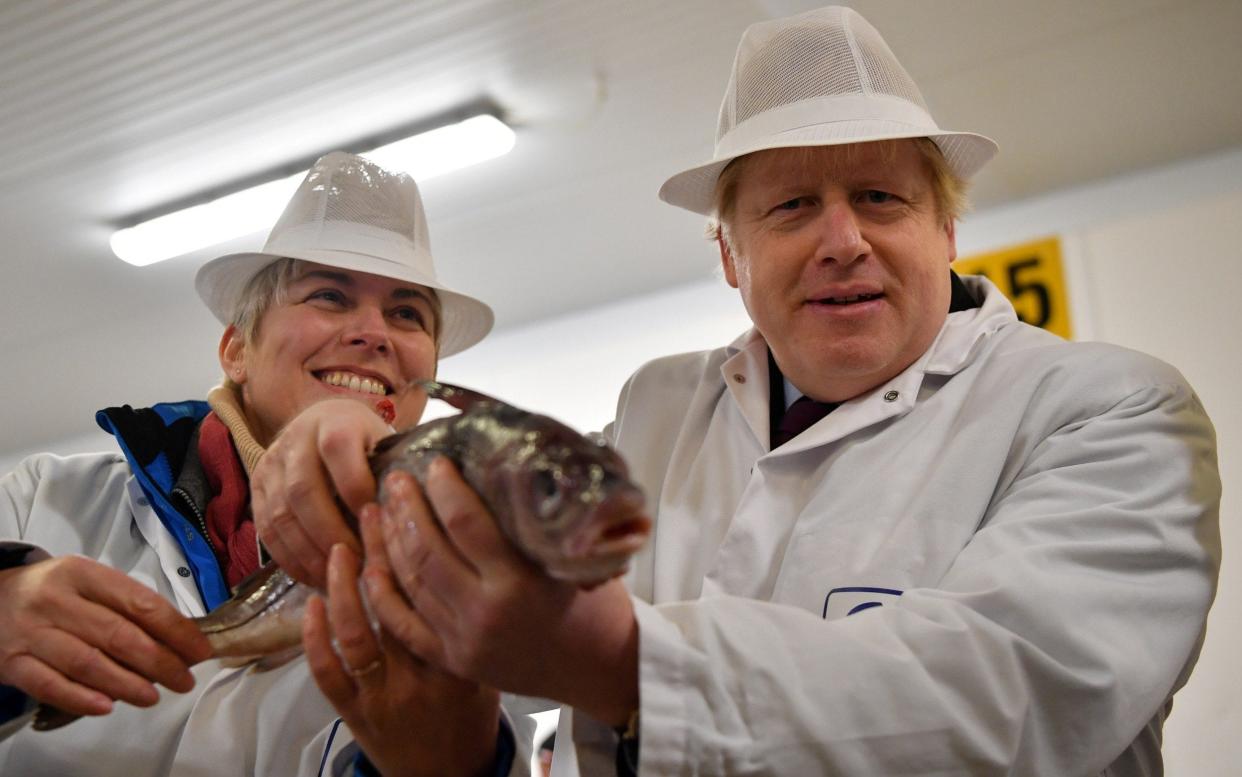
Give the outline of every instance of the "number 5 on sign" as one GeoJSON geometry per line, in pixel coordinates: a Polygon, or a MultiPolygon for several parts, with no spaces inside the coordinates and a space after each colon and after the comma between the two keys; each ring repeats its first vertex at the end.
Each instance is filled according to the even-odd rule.
{"type": "Polygon", "coordinates": [[[1013,303],[1019,318],[1026,323],[1041,327],[1068,339],[1072,337],[1072,331],[1059,240],[1052,237],[989,253],[962,258],[952,264],[957,273],[983,275],[993,282],[1013,303]]]}

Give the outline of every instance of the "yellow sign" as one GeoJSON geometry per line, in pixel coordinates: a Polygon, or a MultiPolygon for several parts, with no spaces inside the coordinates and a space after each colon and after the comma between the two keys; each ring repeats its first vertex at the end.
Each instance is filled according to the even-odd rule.
{"type": "Polygon", "coordinates": [[[988,277],[1013,303],[1018,316],[1024,322],[1044,328],[1067,339],[1073,337],[1059,241],[1055,236],[993,252],[962,258],[953,263],[953,268],[960,274],[976,274],[988,277]]]}

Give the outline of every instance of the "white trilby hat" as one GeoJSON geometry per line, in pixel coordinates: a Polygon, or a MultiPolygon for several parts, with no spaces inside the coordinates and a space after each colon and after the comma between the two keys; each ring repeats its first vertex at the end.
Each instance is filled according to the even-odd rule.
{"type": "Polygon", "coordinates": [[[324,155],[313,165],[271,231],[261,252],[230,254],[213,259],[200,268],[195,279],[196,290],[217,319],[227,325],[233,321],[235,309],[248,282],[269,263],[285,257],[401,280],[435,289],[441,304],[439,354],[444,358],[478,343],[491,329],[495,318],[489,305],[448,288],[436,278],[423,206],[417,185],[409,175],[389,171],[364,158],[338,151],[324,155]]]}
{"type": "Polygon", "coordinates": [[[941,130],[930,115],[918,88],[874,27],[851,8],[832,6],[750,26],[743,34],[721,108],[713,160],[670,177],[658,192],[661,200],[704,215],[712,214],[715,184],[721,172],[733,159],[763,149],[848,144],[889,139],[927,137],[937,144],[953,172],[967,180],[995,155],[998,146],[991,139],[974,133],[941,130]]]}

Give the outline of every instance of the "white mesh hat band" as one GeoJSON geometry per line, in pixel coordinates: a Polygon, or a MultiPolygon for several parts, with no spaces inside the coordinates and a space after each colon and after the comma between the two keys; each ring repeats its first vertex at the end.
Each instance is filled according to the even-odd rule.
{"type": "Polygon", "coordinates": [[[712,160],[671,177],[659,190],[664,201],[706,215],[712,213],[715,184],[724,166],[737,157],[765,149],[857,143],[890,139],[928,137],[939,146],[953,172],[967,180],[996,153],[996,143],[979,134],[941,130],[928,112],[918,88],[875,29],[851,8],[829,7],[782,19],[754,24],[742,36],[720,113],[715,151],[712,160]]]}
{"type": "Polygon", "coordinates": [[[334,151],[316,162],[291,199],[260,252],[226,255],[212,260],[199,269],[195,281],[196,290],[218,320],[228,326],[249,280],[272,261],[286,257],[395,279],[435,289],[441,304],[439,351],[441,358],[461,351],[480,341],[492,327],[494,316],[489,305],[446,287],[436,276],[421,198],[414,180],[407,175],[390,172],[363,158],[334,151]]]}

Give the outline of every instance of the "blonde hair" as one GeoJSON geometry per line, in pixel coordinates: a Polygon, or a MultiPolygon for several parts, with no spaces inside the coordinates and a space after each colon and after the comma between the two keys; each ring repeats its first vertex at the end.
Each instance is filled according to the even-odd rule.
{"type": "Polygon", "coordinates": [[[263,316],[272,306],[284,303],[288,298],[288,289],[304,262],[296,259],[281,257],[268,264],[252,276],[244,288],[234,308],[231,324],[241,333],[246,343],[253,343],[258,334],[259,323],[263,316]]]}
{"type": "MultiPolygon", "coordinates": [[[[939,216],[947,222],[959,219],[970,208],[966,192],[968,184],[950,168],[938,146],[929,138],[921,137],[913,139],[929,174],[939,216]]],[[[707,225],[707,237],[713,240],[720,238],[728,240],[728,222],[732,218],[735,205],[738,183],[753,154],[747,154],[732,160],[718,176],[713,197],[714,209],[707,225]]],[[[839,146],[847,162],[860,151],[863,145],[878,148],[882,162],[891,162],[896,156],[901,139],[874,141],[864,144],[858,143],[839,146]]],[[[818,146],[806,146],[788,150],[802,151],[808,163],[818,146]]]]}

